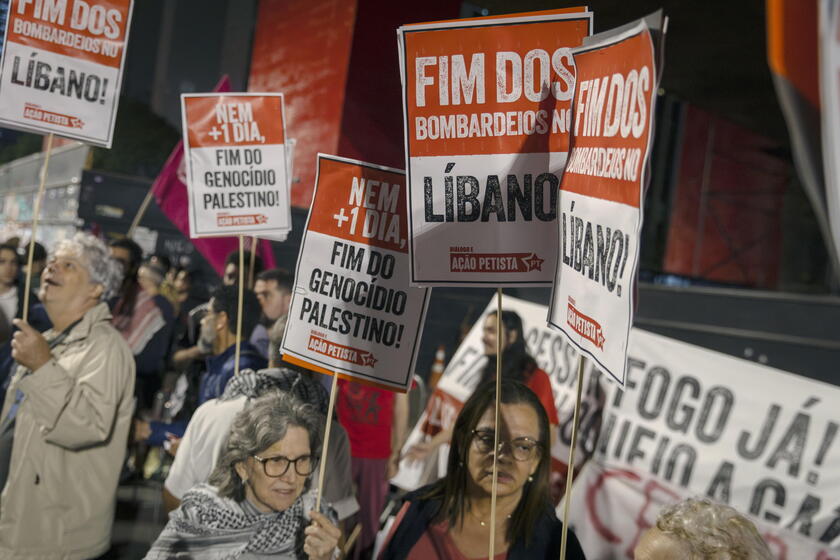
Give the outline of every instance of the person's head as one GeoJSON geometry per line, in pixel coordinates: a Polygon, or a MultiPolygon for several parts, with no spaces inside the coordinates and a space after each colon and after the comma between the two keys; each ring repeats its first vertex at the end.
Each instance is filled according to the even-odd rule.
{"type": "Polygon", "coordinates": [[[172,266],[171,260],[167,255],[157,253],[150,256],[148,260],[162,269],[164,276],[169,273],[172,266]]]}
{"type": "Polygon", "coordinates": [[[194,276],[194,272],[184,268],[179,268],[176,272],[174,276],[173,286],[175,290],[179,302],[183,302],[188,299],[192,288],[194,276]]]}
{"type": "MultiPolygon", "coordinates": [[[[33,245],[32,276],[33,280],[39,278],[46,265],[47,256],[47,252],[44,246],[36,241],[33,245]]],[[[28,261],[29,242],[27,242],[18,248],[19,261],[24,268],[26,268],[28,261]]]]}
{"type": "MultiPolygon", "coordinates": [[[[514,311],[503,310],[501,316],[502,330],[501,343],[503,351],[510,349],[520,349],[524,352],[526,347],[521,317],[514,311]]],[[[484,321],[482,335],[482,340],[485,355],[495,355],[497,351],[498,321],[498,316],[497,312],[493,311],[486,316],[484,321]]]]}
{"type": "MultiPolygon", "coordinates": [[[[220,353],[236,341],[238,309],[238,286],[220,286],[211,295],[207,312],[201,322],[201,335],[205,341],[212,344],[214,348],[214,353],[220,353]]],[[[247,340],[257,323],[260,312],[260,307],[256,297],[252,291],[245,289],[243,293],[242,312],[242,339],[247,340]]]]}
{"type": "Polygon", "coordinates": [[[157,294],[164,279],[165,275],[165,270],[160,266],[151,260],[147,260],[140,265],[137,275],[138,282],[141,288],[145,291],[152,294],[157,294]]]}
{"type": "MultiPolygon", "coordinates": [[[[500,449],[497,461],[497,496],[519,500],[506,533],[510,543],[522,536],[529,541],[538,518],[549,505],[548,481],[550,466],[549,424],[546,412],[535,394],[522,383],[503,379],[501,385],[501,428],[499,433],[500,449]]],[[[448,475],[431,492],[443,497],[440,519],[448,519],[451,525],[462,522],[470,500],[489,497],[492,489],[492,473],[495,424],[495,381],[481,384],[465,404],[455,422],[448,461],[448,475]]]]}
{"type": "Polygon", "coordinates": [[[272,393],[254,400],[236,416],[230,433],[209,479],[209,483],[219,488],[219,495],[241,502],[246,498],[262,512],[279,512],[289,508],[308,487],[311,474],[315,472],[322,444],[323,418],[312,405],[302,403],[288,394],[272,393]]]}
{"type": "Polygon", "coordinates": [[[772,558],[770,551],[758,532],[754,524],[731,507],[704,499],[690,498],[662,509],[655,525],[642,536],[634,550],[635,560],[662,560],[676,558],[691,560],[709,559],[714,560],[768,560],[772,558]]]}
{"type": "Polygon", "coordinates": [[[73,314],[85,311],[100,302],[108,299],[115,295],[122,279],[122,269],[118,262],[111,257],[109,250],[102,241],[87,233],[77,233],[73,238],[59,241],[48,261],[41,278],[39,297],[44,304],[49,315],[53,316],[56,312],[73,314]]]}
{"type": "MultiPolygon", "coordinates": [[[[238,283],[239,275],[239,260],[240,258],[239,251],[234,251],[227,256],[225,263],[224,274],[222,280],[224,285],[232,285],[238,283]]],[[[257,275],[263,271],[263,264],[262,259],[258,256],[254,256],[251,251],[246,251],[244,255],[244,270],[245,282],[248,282],[248,273],[250,269],[250,259],[254,257],[254,274],[257,275]]]]}
{"type": "Polygon", "coordinates": [[[0,288],[7,289],[15,284],[18,276],[20,266],[19,265],[18,253],[16,248],[7,244],[0,244],[0,288]]]}
{"type": "Polygon", "coordinates": [[[129,238],[122,238],[112,241],[110,244],[111,256],[118,261],[123,268],[123,274],[126,279],[131,279],[135,278],[138,268],[142,260],[143,253],[141,247],[135,242],[129,238]]]}
{"type": "Polygon", "coordinates": [[[264,315],[271,321],[275,321],[282,316],[287,315],[291,299],[293,287],[293,278],[288,271],[276,268],[263,271],[257,275],[254,290],[262,309],[264,315]]]}

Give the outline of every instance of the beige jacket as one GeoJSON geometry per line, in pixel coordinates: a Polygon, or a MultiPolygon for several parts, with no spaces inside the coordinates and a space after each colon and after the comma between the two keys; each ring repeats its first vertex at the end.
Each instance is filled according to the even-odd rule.
{"type": "MultiPolygon", "coordinates": [[[[101,303],[88,311],[64,340],[52,349],[53,359],[33,373],[19,366],[10,384],[0,418],[5,419],[19,389],[26,395],[17,412],[8,480],[0,498],[0,559],[81,560],[98,556],[109,548],[117,485],[126,450],[126,442],[133,411],[135,364],[127,344],[110,323],[111,316],[106,303],[101,303]]],[[[59,334],[49,330],[45,335],[49,340],[59,334]]]]}

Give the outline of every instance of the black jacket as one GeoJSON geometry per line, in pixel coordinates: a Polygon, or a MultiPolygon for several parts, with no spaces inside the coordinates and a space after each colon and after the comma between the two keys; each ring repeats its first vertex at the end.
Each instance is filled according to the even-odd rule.
{"type": "MultiPolygon", "coordinates": [[[[380,556],[380,560],[404,560],[435,517],[441,505],[440,500],[418,498],[428,492],[428,486],[408,494],[405,499],[411,504],[380,556]]],[[[547,559],[556,560],[560,554],[562,523],[556,516],[553,508],[547,504],[545,510],[539,519],[529,546],[525,545],[524,540],[518,540],[511,545],[507,554],[507,560],[526,560],[547,559]]],[[[574,533],[569,529],[567,540],[567,560],[585,560],[585,555],[574,533]]]]}

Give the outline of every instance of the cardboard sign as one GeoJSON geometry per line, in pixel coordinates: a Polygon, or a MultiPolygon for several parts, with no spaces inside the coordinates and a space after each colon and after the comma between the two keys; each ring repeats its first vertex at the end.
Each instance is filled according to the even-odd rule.
{"type": "Polygon", "coordinates": [[[434,286],[535,286],[551,284],[556,256],[556,208],[559,179],[566,161],[575,73],[570,47],[578,47],[591,30],[592,13],[578,12],[491,18],[402,26],[398,31],[404,108],[409,192],[412,285],[434,286]]]}
{"type": "Polygon", "coordinates": [[[291,215],[282,94],[237,93],[233,94],[207,94],[185,94],[181,96],[185,150],[188,164],[187,184],[189,192],[190,237],[246,235],[283,239],[291,229],[291,215]]]}
{"type": "Polygon", "coordinates": [[[574,103],[572,148],[562,181],[558,207],[560,239],[555,281],[548,322],[564,333],[570,341],[598,363],[599,367],[623,385],[626,363],[627,342],[633,315],[634,284],[637,272],[644,189],[658,79],[652,35],[645,22],[641,21],[620,33],[594,37],[583,47],[574,51],[577,78],[574,103]]]}
{"type": "Polygon", "coordinates": [[[840,388],[641,330],[633,329],[630,339],[629,368],[624,391],[609,386],[596,453],[575,483],[571,521],[588,557],[630,559],[641,534],[653,524],[662,506],[690,496],[704,496],[731,506],[754,520],[776,558],[821,560],[840,559],[840,443],[837,412],[840,402],[840,388]]]}
{"type": "MultiPolygon", "coordinates": [[[[552,479],[555,483],[564,476],[568,468],[569,448],[571,444],[571,428],[576,397],[577,349],[566,341],[564,336],[546,325],[545,320],[547,310],[545,306],[505,295],[502,308],[517,313],[522,320],[525,339],[529,353],[535,358],[537,365],[547,373],[550,380],[559,422],[558,436],[552,447],[552,479]]],[[[497,303],[494,297],[489,303],[452,357],[429,400],[424,412],[411,432],[403,448],[402,456],[416,443],[429,440],[442,430],[451,429],[462,407],[480,382],[487,359],[482,341],[482,333],[486,317],[496,309],[497,303]]],[[[597,371],[589,366],[584,373],[584,395],[580,413],[578,445],[575,462],[578,469],[593,452],[600,423],[603,395],[597,384],[597,371]]],[[[431,455],[421,462],[412,462],[402,458],[398,474],[391,482],[399,487],[410,491],[437,480],[446,475],[449,444],[443,444],[435,455],[431,455]]]]}
{"type": "Polygon", "coordinates": [[[282,346],[285,359],[301,361],[319,370],[405,392],[410,386],[430,290],[409,287],[405,175],[402,171],[338,157],[319,154],[316,187],[299,254],[295,277],[295,286],[282,346]]]}
{"type": "Polygon", "coordinates": [[[121,87],[122,73],[134,0],[10,0],[0,67],[0,126],[38,133],[51,133],[99,146],[110,147],[121,87]]]}

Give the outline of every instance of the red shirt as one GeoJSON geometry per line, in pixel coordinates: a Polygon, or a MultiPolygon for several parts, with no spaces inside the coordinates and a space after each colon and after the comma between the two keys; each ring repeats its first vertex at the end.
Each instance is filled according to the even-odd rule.
{"type": "Polygon", "coordinates": [[[539,368],[535,368],[532,373],[526,384],[536,395],[542,404],[548,416],[549,424],[554,425],[559,425],[559,419],[555,405],[554,396],[550,380],[546,372],[539,368]]]}
{"type": "Polygon", "coordinates": [[[389,458],[391,453],[391,434],[395,396],[393,392],[340,379],[338,383],[338,392],[336,400],[339,421],[347,432],[353,457],[379,459],[389,458]]]}

